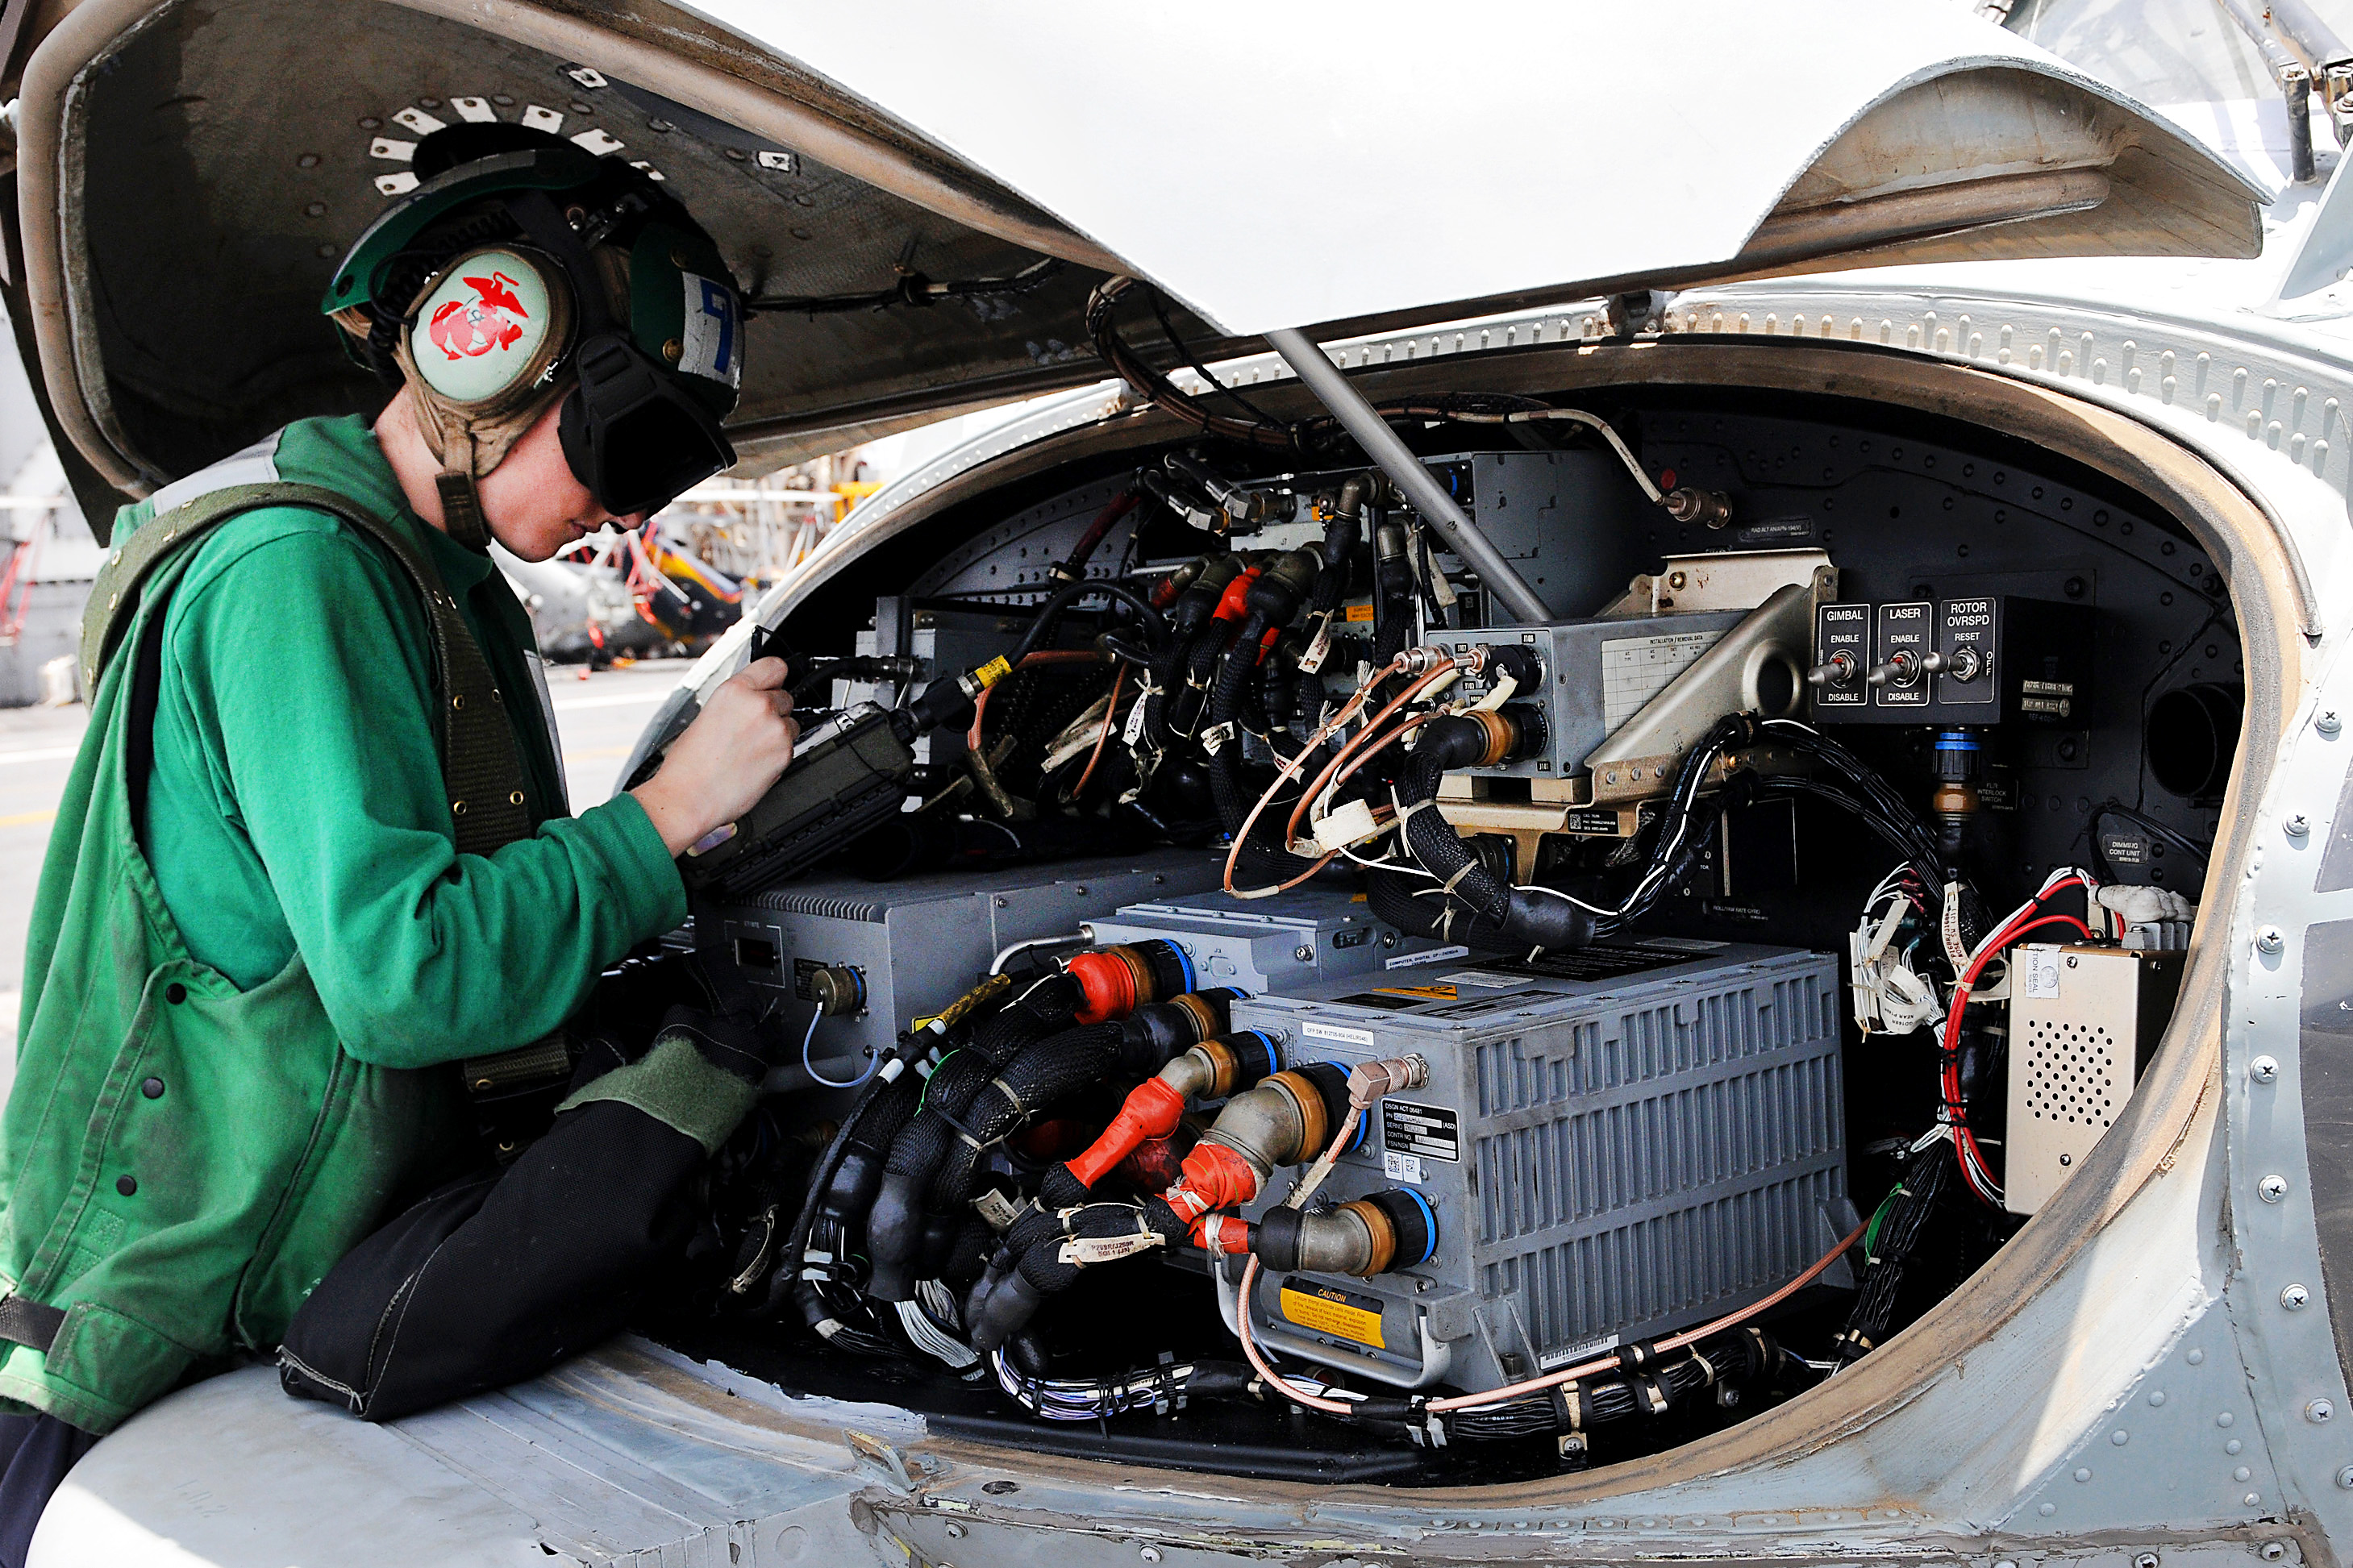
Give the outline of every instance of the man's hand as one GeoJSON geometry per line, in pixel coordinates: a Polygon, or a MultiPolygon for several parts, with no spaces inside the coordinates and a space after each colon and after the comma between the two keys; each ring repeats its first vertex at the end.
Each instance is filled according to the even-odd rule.
{"type": "Polygon", "coordinates": [[[769,657],[754,662],[712,690],[693,722],[673,742],[656,776],[632,791],[674,858],[722,824],[737,819],[757,803],[790,763],[799,730],[785,684],[788,675],[784,660],[769,657]]]}

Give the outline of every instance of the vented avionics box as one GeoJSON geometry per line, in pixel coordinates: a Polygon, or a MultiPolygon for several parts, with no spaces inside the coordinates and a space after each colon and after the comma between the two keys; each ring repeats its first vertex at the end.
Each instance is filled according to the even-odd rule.
{"type": "Polygon", "coordinates": [[[2003,1205],[2013,1214],[2034,1214],[2077,1167],[2120,1112],[2171,1016],[2187,953],[2109,947],[2022,944],[2011,951],[2007,1114],[2003,1148],[2003,1205]]]}
{"type": "MultiPolygon", "coordinates": [[[[1852,1226],[1845,1185],[1838,967],[1831,955],[1761,946],[1657,939],[1545,954],[1531,963],[1458,963],[1314,984],[1236,1005],[1233,1023],[1278,1032],[1285,1065],[1421,1055],[1431,1067],[1429,1086],[1381,1101],[1356,1149],[1340,1161],[1316,1202],[1341,1202],[1392,1186],[1411,1186],[1432,1206],[1440,1240],[1429,1262],[1370,1279],[1263,1273],[1249,1310],[1261,1340],[1286,1352],[1398,1386],[1484,1388],[1574,1362],[1628,1339],[1669,1333],[1761,1299],[1812,1263],[1852,1226]]],[[[1293,1173],[1280,1173],[1253,1219],[1288,1191],[1293,1173]]],[[[1850,1283],[1841,1263],[1827,1282],[1850,1283]]]]}

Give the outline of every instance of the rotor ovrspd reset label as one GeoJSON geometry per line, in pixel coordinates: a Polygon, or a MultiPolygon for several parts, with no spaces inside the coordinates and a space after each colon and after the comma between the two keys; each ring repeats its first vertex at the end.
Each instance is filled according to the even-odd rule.
{"type": "Polygon", "coordinates": [[[1375,1348],[1386,1348],[1382,1334],[1381,1303],[1377,1298],[1330,1286],[1285,1279],[1277,1293],[1280,1309],[1286,1321],[1302,1328],[1375,1348]]]}

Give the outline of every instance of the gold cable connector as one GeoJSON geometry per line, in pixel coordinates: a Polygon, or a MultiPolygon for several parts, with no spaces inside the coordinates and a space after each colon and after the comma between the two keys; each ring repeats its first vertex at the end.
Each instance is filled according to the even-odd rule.
{"type": "Polygon", "coordinates": [[[1013,984],[1012,977],[1000,973],[988,976],[952,1003],[939,1015],[913,1019],[909,1027],[910,1035],[920,1034],[928,1029],[937,1034],[945,1034],[978,1008],[1009,991],[1013,984]]]}

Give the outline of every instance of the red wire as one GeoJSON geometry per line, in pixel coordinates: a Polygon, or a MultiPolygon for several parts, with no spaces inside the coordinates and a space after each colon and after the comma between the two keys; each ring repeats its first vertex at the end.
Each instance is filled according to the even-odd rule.
{"type": "MultiPolygon", "coordinates": [[[[1998,1200],[1978,1179],[1978,1173],[1984,1170],[1984,1158],[1968,1123],[1959,1079],[1959,1028],[1973,985],[1988,962],[2030,931],[2050,924],[2070,924],[2087,938],[2092,934],[2085,921],[2071,915],[2052,914],[2020,923],[2020,915],[2013,915],[1991,941],[1984,945],[1957,985],[1947,1018],[1939,1082],[1946,1112],[1957,1148],[1964,1157],[1959,1161],[1964,1179],[1981,1201],[1992,1205],[1998,1200]]],[[[2030,910],[2064,888],[2084,886],[2080,878],[2070,878],[2046,889],[2026,907],[2030,910]]]]}

